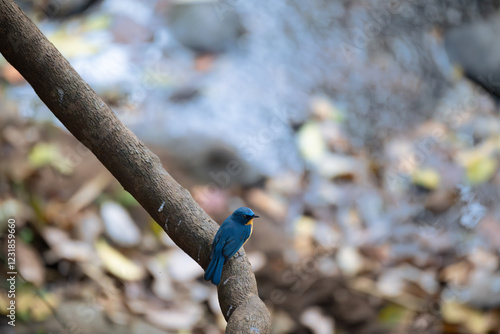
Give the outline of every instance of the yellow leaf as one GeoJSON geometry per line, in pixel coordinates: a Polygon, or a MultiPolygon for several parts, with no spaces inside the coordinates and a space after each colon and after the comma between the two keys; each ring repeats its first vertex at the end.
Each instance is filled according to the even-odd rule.
{"type": "Polygon", "coordinates": [[[325,120],[329,119],[338,122],[342,122],[345,118],[342,112],[338,109],[333,104],[327,97],[321,96],[314,96],[311,102],[311,108],[314,114],[320,118],[320,119],[325,120]]]}
{"type": "Polygon", "coordinates": [[[57,145],[48,143],[39,143],[33,147],[28,157],[29,161],[32,167],[39,168],[46,166],[51,166],[56,169],[60,173],[66,175],[71,173],[73,170],[73,163],[68,159],[64,157],[57,145]]]}
{"type": "Polygon", "coordinates": [[[17,297],[16,303],[17,311],[25,316],[29,314],[32,320],[37,321],[43,321],[52,315],[52,311],[49,306],[55,308],[58,303],[59,303],[58,299],[54,294],[41,292],[39,296],[34,292],[25,290],[19,293],[17,297]]]}
{"type": "Polygon", "coordinates": [[[97,252],[103,263],[106,269],[111,273],[121,279],[127,281],[135,281],[140,280],[145,277],[146,271],[143,267],[133,262],[108,244],[103,240],[101,240],[96,243],[96,248],[97,252]]]}
{"type": "Polygon", "coordinates": [[[301,154],[305,159],[311,162],[316,162],[324,155],[327,150],[327,147],[322,135],[320,127],[318,123],[313,121],[309,121],[303,125],[300,129],[298,133],[298,147],[301,154]]]}
{"type": "Polygon", "coordinates": [[[46,293],[48,294],[43,294],[43,301],[40,296],[36,296],[39,297],[33,301],[35,302],[31,305],[31,315],[33,320],[38,322],[46,320],[48,318],[53,316],[52,309],[47,305],[50,305],[53,309],[58,304],[58,300],[55,295],[46,293]]]}
{"type": "Polygon", "coordinates": [[[471,163],[466,168],[467,177],[468,181],[472,184],[480,184],[485,182],[489,180],[493,176],[496,171],[497,167],[497,163],[495,159],[491,157],[480,157],[480,158],[471,163]]]}
{"type": "Polygon", "coordinates": [[[354,276],[360,272],[363,268],[364,264],[363,262],[363,258],[356,248],[349,246],[344,246],[339,249],[336,255],[336,261],[339,267],[345,275],[350,276],[354,276]]]}
{"type": "Polygon", "coordinates": [[[33,147],[30,153],[28,158],[31,165],[36,168],[43,167],[50,164],[53,160],[59,158],[60,154],[58,149],[56,145],[52,144],[44,143],[39,143],[33,147]]]}
{"type": "Polygon", "coordinates": [[[309,255],[313,250],[313,239],[312,239],[316,225],[316,222],[313,218],[305,216],[300,216],[294,223],[295,236],[294,243],[295,248],[298,252],[300,254],[304,256],[309,255]]]}
{"type": "Polygon", "coordinates": [[[104,30],[110,27],[111,25],[111,18],[109,15],[103,14],[95,14],[97,15],[92,15],[87,18],[88,19],[84,21],[84,23],[82,27],[83,31],[95,31],[104,30]]]}
{"type": "Polygon", "coordinates": [[[70,58],[85,56],[95,55],[99,50],[98,46],[89,42],[82,36],[73,34],[69,35],[66,31],[60,30],[55,33],[47,36],[48,38],[65,57],[70,58]]]}
{"type": "Polygon", "coordinates": [[[465,306],[461,304],[454,302],[445,302],[442,306],[442,310],[441,310],[443,317],[443,319],[452,324],[461,323],[464,319],[467,314],[467,311],[465,306]]]}
{"type": "Polygon", "coordinates": [[[155,236],[159,237],[165,233],[163,229],[161,228],[159,224],[157,224],[154,220],[150,220],[149,224],[151,229],[155,236]]]}
{"type": "Polygon", "coordinates": [[[411,312],[404,308],[394,304],[389,304],[381,309],[378,317],[380,322],[391,327],[397,326],[410,316],[411,312]]]}
{"type": "Polygon", "coordinates": [[[300,216],[295,222],[295,232],[297,237],[305,237],[305,236],[309,237],[313,235],[316,224],[316,222],[313,218],[305,216],[300,216]]]}
{"type": "Polygon", "coordinates": [[[413,183],[424,188],[432,190],[436,189],[439,185],[440,181],[440,175],[434,169],[428,168],[423,169],[419,169],[415,170],[412,176],[413,183]]]}
{"type": "Polygon", "coordinates": [[[492,138],[472,150],[464,151],[457,154],[457,160],[466,170],[466,175],[467,179],[472,185],[484,183],[492,177],[496,171],[497,167],[497,161],[495,157],[496,154],[499,149],[499,142],[497,138],[492,138]]]}
{"type": "Polygon", "coordinates": [[[442,315],[444,320],[450,323],[455,324],[459,323],[462,324],[469,329],[471,334],[480,334],[487,333],[488,329],[488,320],[487,316],[480,312],[474,309],[468,307],[462,304],[455,302],[445,302],[442,306],[442,315]]]}
{"type": "Polygon", "coordinates": [[[124,206],[129,207],[134,207],[139,206],[139,204],[135,198],[127,191],[123,189],[120,189],[116,195],[116,197],[117,201],[124,206]]]}

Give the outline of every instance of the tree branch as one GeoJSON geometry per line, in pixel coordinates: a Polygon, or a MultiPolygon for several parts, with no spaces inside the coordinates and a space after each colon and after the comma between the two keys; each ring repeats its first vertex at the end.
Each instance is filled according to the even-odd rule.
{"type": "MultiPolygon", "coordinates": [[[[40,98],[72,134],[92,152],[117,179],[127,191],[131,193],[179,247],[204,268],[209,264],[210,245],[218,226],[195,202],[188,191],[181,186],[164,170],[160,161],[116,116],[111,110],[79,75],[68,62],[12,0],[0,0],[0,51],[9,63],[17,69],[31,85],[40,98]]],[[[270,315],[264,303],[258,296],[256,281],[247,257],[243,252],[243,256],[231,260],[226,264],[218,290],[221,309],[228,323],[225,333],[270,333],[271,323],[270,315]]]]}

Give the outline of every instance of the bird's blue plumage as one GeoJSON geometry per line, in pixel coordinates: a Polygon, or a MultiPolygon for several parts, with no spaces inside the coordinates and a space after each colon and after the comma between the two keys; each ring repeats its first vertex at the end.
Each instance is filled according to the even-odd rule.
{"type": "Polygon", "coordinates": [[[215,236],[212,244],[211,255],[211,260],[205,272],[204,279],[207,280],[211,280],[213,284],[218,285],[221,279],[222,271],[224,265],[241,247],[251,235],[253,227],[253,218],[257,218],[257,217],[250,208],[242,207],[233,212],[233,214],[226,219],[220,227],[215,236]]]}

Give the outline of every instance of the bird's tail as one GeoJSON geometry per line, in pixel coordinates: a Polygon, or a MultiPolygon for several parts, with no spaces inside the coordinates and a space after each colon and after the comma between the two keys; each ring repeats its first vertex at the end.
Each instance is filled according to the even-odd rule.
{"type": "Polygon", "coordinates": [[[217,285],[220,283],[223,265],[224,265],[224,257],[221,255],[218,256],[214,254],[205,272],[204,277],[205,280],[211,280],[213,284],[217,285]]]}

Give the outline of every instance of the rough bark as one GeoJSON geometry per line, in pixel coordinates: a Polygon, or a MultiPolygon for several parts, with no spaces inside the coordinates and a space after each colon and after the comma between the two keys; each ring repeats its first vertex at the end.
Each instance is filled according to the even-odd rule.
{"type": "MultiPolygon", "coordinates": [[[[111,110],[79,75],[68,62],[12,0],[0,0],[0,51],[9,63],[17,69],[31,85],[39,97],[70,132],[93,153],[116,178],[127,191],[131,193],[180,248],[192,258],[204,269],[209,264],[210,245],[218,226],[195,202],[188,191],[178,184],[164,169],[158,157],[151,152],[116,116],[111,110]]],[[[227,322],[226,333],[270,333],[271,324],[270,315],[265,305],[258,296],[255,275],[242,249],[241,256],[230,260],[223,271],[222,282],[218,288],[220,305],[227,322]]]]}

